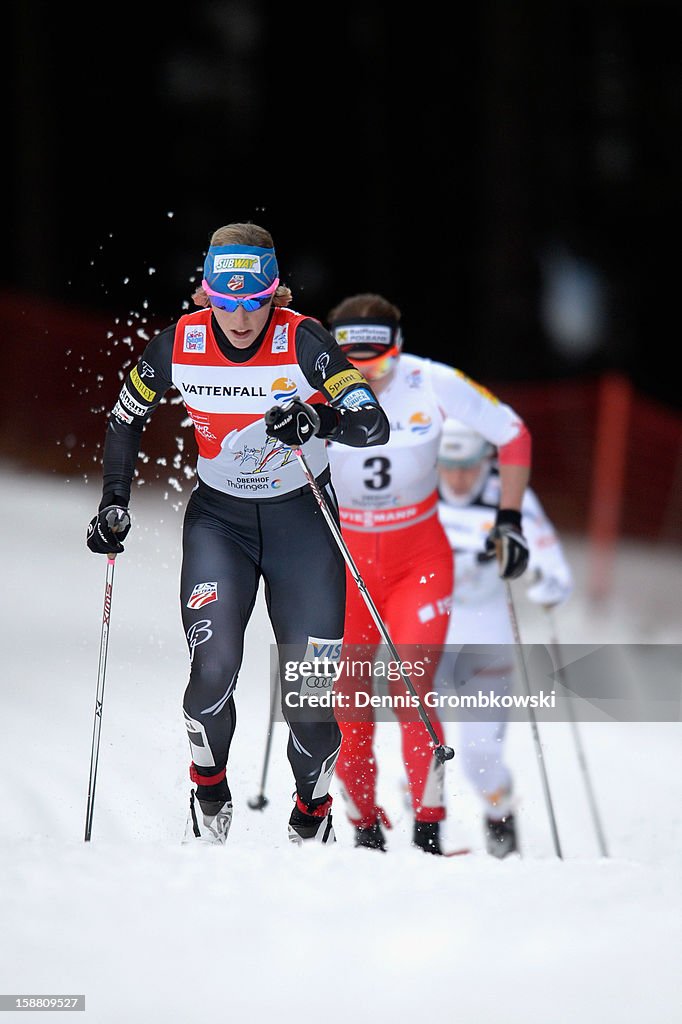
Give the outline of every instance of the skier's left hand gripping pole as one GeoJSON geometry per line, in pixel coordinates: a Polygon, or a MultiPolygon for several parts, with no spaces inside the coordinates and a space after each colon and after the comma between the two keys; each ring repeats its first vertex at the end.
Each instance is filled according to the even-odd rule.
{"type": "Polygon", "coordinates": [[[107,556],[107,565],[101,633],[96,697],[94,715],[90,768],[85,826],[84,842],[89,842],[91,838],[95,791],[99,752],[101,726],[106,668],[111,607],[116,553],[111,553],[107,556]]]}
{"type": "Polygon", "coordinates": [[[294,453],[302,469],[333,536],[345,560],[362,596],[385,643],[398,666],[407,689],[416,701],[419,714],[434,744],[434,755],[440,764],[454,757],[454,749],[441,743],[422,701],[405,670],[401,659],[379,614],[374,602],[345,542],[340,529],[330,510],[325,498],[308,466],[300,448],[292,448],[294,453]]]}

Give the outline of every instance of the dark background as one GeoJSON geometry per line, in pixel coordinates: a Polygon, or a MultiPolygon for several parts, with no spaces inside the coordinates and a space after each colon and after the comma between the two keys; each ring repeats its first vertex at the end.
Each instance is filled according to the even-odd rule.
{"type": "Polygon", "coordinates": [[[115,6],[90,24],[56,4],[12,3],[13,23],[5,58],[13,70],[5,139],[11,190],[2,272],[5,283],[104,311],[126,309],[148,299],[154,313],[172,319],[215,226],[247,218],[270,227],[299,309],[321,316],[347,292],[381,290],[402,306],[410,348],[463,363],[473,375],[523,379],[610,364],[624,369],[646,390],[675,401],[677,389],[662,365],[663,351],[677,333],[678,240],[673,222],[680,209],[682,102],[679,2],[481,3],[458,6],[447,25],[435,9],[398,17],[392,7],[373,13],[353,4],[329,9],[195,1],[178,16],[149,4],[115,6]],[[607,310],[598,352],[570,359],[554,350],[541,320],[542,254],[559,245],[591,263],[606,288],[607,310]]]}
{"type": "MultiPolygon", "coordinates": [[[[59,372],[95,377],[106,407],[114,400],[122,357],[104,339],[141,349],[145,335],[176,319],[189,297],[213,229],[230,221],[255,220],[273,232],[283,279],[294,291],[294,308],[321,318],[347,293],[380,291],[402,307],[406,350],[448,362],[518,401],[513,385],[546,384],[546,407],[558,382],[597,381],[607,372],[621,373],[641,397],[678,416],[679,378],[672,368],[678,337],[678,232],[682,175],[682,74],[679,2],[634,2],[494,3],[374,10],[363,5],[275,5],[197,1],[179,10],[124,3],[85,18],[60,5],[16,1],[6,6],[5,241],[2,250],[2,290],[9,300],[1,342],[11,362],[26,364],[25,338],[17,350],[17,323],[43,309],[44,329],[31,348],[31,388],[38,400],[55,387],[55,367],[40,359],[46,345],[59,350],[59,372]],[[55,309],[91,339],[65,359],[55,309]]],[[[82,424],[71,432],[79,445],[93,447],[82,424]]]]}

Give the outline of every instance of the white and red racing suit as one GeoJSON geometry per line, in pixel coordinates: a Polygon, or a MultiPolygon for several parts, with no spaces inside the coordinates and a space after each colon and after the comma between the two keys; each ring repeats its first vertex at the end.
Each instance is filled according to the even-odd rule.
{"type": "MultiPolygon", "coordinates": [[[[460,371],[442,363],[404,353],[379,399],[392,427],[388,442],[368,450],[353,450],[330,442],[329,453],[333,485],[339,501],[343,536],[390,637],[405,663],[420,662],[419,673],[407,673],[420,697],[433,690],[434,676],[446,634],[454,580],[451,547],[437,514],[438,494],[437,458],[444,419],[453,417],[470,425],[497,447],[501,463],[528,465],[530,458],[530,435],[517,413],[460,371]]],[[[373,748],[376,715],[371,706],[358,709],[356,691],[372,689],[372,672],[367,670],[367,651],[375,653],[382,642],[381,634],[356,584],[347,573],[344,671],[335,688],[348,696],[348,708],[337,714],[343,737],[337,771],[352,823],[367,828],[383,813],[376,805],[377,768],[373,748]]],[[[409,783],[415,820],[435,822],[444,819],[443,768],[433,756],[433,744],[416,708],[400,708],[396,700],[391,708],[401,727],[403,757],[409,783]]],[[[433,708],[428,712],[441,744],[444,730],[433,708]]],[[[401,677],[390,685],[393,696],[407,691],[401,677]]]]}

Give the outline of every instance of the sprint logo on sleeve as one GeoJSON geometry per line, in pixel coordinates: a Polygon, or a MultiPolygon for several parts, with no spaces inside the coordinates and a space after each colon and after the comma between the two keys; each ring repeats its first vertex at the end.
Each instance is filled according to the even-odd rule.
{"type": "Polygon", "coordinates": [[[355,369],[347,369],[333,375],[324,383],[324,388],[332,399],[336,397],[344,390],[354,385],[367,385],[367,382],[361,373],[355,369]]]}

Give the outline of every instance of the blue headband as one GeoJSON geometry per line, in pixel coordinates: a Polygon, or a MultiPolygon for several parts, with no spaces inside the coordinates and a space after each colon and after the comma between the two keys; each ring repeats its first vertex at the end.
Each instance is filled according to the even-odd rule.
{"type": "Polygon", "coordinates": [[[219,246],[210,246],[204,264],[204,278],[213,290],[227,296],[246,296],[259,293],[267,289],[278,276],[278,267],[274,249],[237,244],[219,246]]]}

